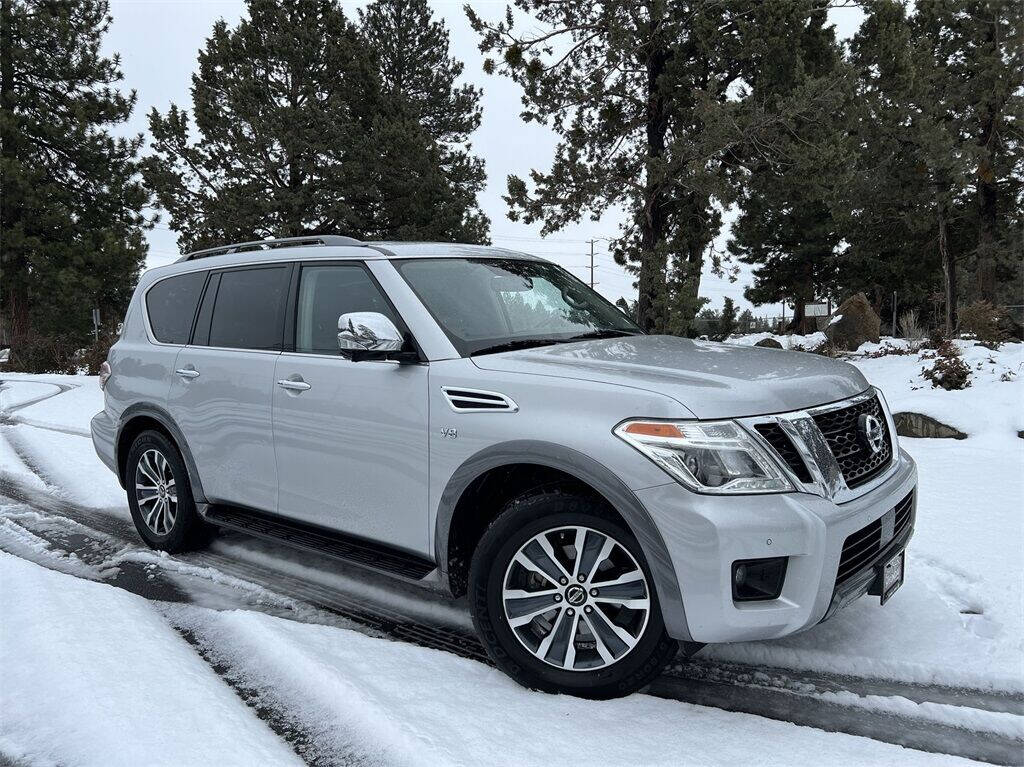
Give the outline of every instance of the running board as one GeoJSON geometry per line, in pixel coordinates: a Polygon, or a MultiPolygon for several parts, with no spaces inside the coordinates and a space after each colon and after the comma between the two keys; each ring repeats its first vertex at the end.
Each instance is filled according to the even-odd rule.
{"type": "Polygon", "coordinates": [[[298,521],[227,505],[208,505],[202,510],[204,519],[213,524],[294,547],[311,551],[368,568],[389,573],[413,580],[420,580],[436,569],[436,565],[424,557],[384,545],[298,521]]]}

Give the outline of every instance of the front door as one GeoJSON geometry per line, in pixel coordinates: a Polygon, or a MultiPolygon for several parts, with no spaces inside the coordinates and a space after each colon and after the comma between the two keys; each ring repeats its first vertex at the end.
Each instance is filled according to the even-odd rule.
{"type": "Polygon", "coordinates": [[[349,312],[380,312],[402,328],[402,322],[362,263],[319,263],[301,265],[294,317],[294,344],[277,358],[273,399],[274,434],[279,486],[279,514],[429,556],[427,520],[428,476],[427,366],[386,361],[351,361],[340,354],[337,339],[339,316],[349,312]]]}

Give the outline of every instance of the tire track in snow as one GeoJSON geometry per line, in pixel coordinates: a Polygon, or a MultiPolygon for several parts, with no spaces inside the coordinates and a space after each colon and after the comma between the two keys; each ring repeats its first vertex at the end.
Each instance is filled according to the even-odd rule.
{"type": "MultiPolygon", "coordinates": [[[[998,731],[1008,715],[1019,716],[1024,712],[1023,697],[975,690],[903,684],[898,682],[750,667],[689,659],[658,679],[650,688],[651,695],[791,722],[828,731],[859,735],[926,751],[964,756],[998,764],[1020,764],[1024,740],[998,731]],[[937,703],[945,713],[964,712],[964,727],[928,718],[937,703]],[[857,698],[882,697],[889,701],[861,701],[855,706],[850,696],[857,698]],[[964,729],[971,721],[996,732],[964,729]],[[912,709],[915,703],[927,704],[918,710],[912,709]],[[906,716],[908,710],[921,716],[906,716]]],[[[371,604],[343,592],[281,572],[208,551],[166,559],[168,568],[178,561],[187,566],[205,566],[360,624],[365,631],[487,662],[485,654],[472,632],[413,619],[385,605],[371,604]]],[[[123,544],[139,548],[130,523],[122,525],[104,515],[99,517],[74,503],[18,486],[17,482],[0,478],[0,492],[44,512],[56,513],[83,525],[100,527],[123,544]]],[[[267,609],[250,603],[241,609],[267,609]]]]}
{"type": "Polygon", "coordinates": [[[10,407],[0,408],[0,424],[13,425],[23,424],[36,428],[68,434],[76,436],[91,437],[89,431],[66,427],[58,426],[11,414],[18,411],[55,397],[79,387],[79,384],[69,384],[20,378],[16,379],[0,379],[0,391],[2,391],[7,383],[32,383],[55,387],[57,391],[48,393],[17,404],[10,407]]]}
{"type": "MultiPolygon", "coordinates": [[[[269,696],[216,659],[210,649],[180,619],[180,610],[192,608],[194,591],[184,582],[189,576],[174,570],[163,571],[156,563],[125,558],[126,549],[116,539],[101,532],[98,538],[79,531],[80,523],[69,519],[71,527],[63,533],[45,519],[43,529],[32,530],[32,514],[16,508],[13,512],[0,509],[0,551],[29,560],[40,566],[78,577],[87,577],[130,592],[149,600],[174,631],[179,634],[237,696],[249,708],[276,734],[288,743],[299,757],[312,767],[368,764],[362,754],[346,752],[340,753],[323,746],[318,732],[305,726],[299,713],[278,704],[269,696]],[[67,549],[87,550],[88,554],[79,558],[81,567],[90,568],[88,575],[63,564],[60,557],[76,556],[76,552],[67,549]],[[11,531],[11,527],[20,528],[20,532],[11,531]]],[[[287,615],[287,609],[271,610],[246,598],[237,598],[238,589],[224,588],[225,598],[236,596],[236,604],[221,604],[219,608],[256,609],[283,617],[297,617],[287,615]]]]}
{"type": "Polygon", "coordinates": [[[42,381],[24,378],[12,379],[6,379],[0,378],[0,389],[5,388],[4,385],[8,383],[30,383],[41,384],[56,387],[58,391],[41,395],[8,408],[3,408],[0,413],[6,414],[29,407],[76,388],[80,385],[67,384],[48,381],[42,381]]]}

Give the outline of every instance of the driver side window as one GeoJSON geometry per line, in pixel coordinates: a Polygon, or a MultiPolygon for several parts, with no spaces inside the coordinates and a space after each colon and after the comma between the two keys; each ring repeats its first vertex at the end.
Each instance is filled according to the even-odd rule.
{"type": "Polygon", "coordinates": [[[352,312],[378,312],[400,327],[399,321],[387,300],[363,266],[359,264],[302,266],[300,277],[295,332],[295,352],[339,356],[338,335],[338,320],[341,315],[352,312]]]}

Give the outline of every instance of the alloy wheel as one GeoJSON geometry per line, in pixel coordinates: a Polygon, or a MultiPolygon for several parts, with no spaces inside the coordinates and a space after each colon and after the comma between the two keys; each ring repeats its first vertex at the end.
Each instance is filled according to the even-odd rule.
{"type": "Polygon", "coordinates": [[[639,642],[644,633],[651,611],[650,589],[643,571],[631,553],[609,534],[583,526],[565,526],[545,531],[531,538],[513,556],[504,575],[502,598],[506,620],[520,643],[535,657],[547,664],[566,671],[591,671],[607,667],[625,657],[639,642]]]}
{"type": "Polygon", "coordinates": [[[175,522],[178,502],[175,479],[169,461],[158,449],[148,449],[140,457],[136,467],[135,476],[136,499],[142,519],[152,533],[162,536],[168,534],[175,522]]]}

